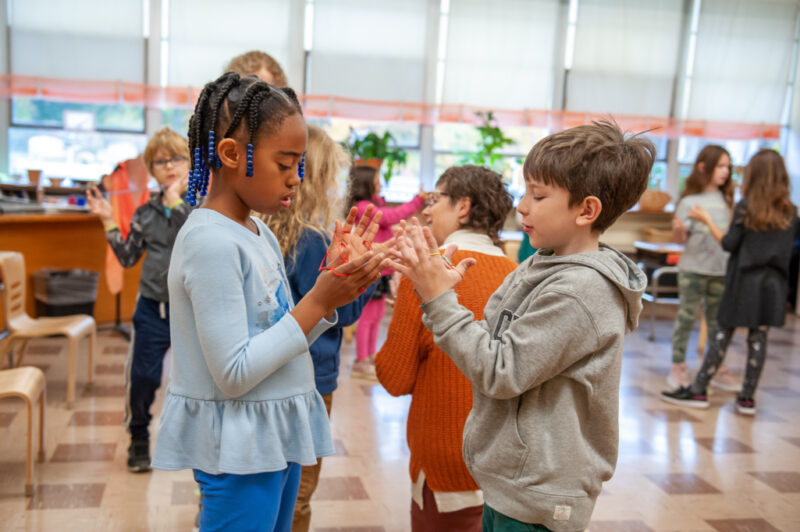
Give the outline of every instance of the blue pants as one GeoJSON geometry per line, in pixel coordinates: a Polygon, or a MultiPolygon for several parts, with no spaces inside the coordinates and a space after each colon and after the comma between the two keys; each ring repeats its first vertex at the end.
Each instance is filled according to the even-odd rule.
{"type": "Polygon", "coordinates": [[[195,481],[200,485],[202,506],[200,520],[200,532],[220,531],[255,532],[291,532],[294,511],[301,475],[301,466],[296,463],[291,463],[282,471],[244,475],[224,474],[214,475],[193,469],[195,481]]]}
{"type": "Polygon", "coordinates": [[[133,318],[134,333],[132,350],[127,363],[126,374],[127,401],[126,406],[126,421],[132,440],[149,440],[148,427],[152,417],[150,411],[156,392],[161,383],[163,359],[170,346],[169,305],[141,296],[139,296],[133,318]]]}

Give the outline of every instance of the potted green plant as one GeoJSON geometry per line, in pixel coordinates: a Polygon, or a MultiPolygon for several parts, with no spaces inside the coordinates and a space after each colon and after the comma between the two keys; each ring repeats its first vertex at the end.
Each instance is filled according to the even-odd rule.
{"type": "Polygon", "coordinates": [[[477,151],[464,154],[461,160],[461,164],[471,164],[485,166],[494,170],[502,174],[505,169],[504,157],[501,151],[503,147],[515,143],[512,139],[505,136],[501,129],[495,123],[495,119],[492,111],[485,112],[477,112],[476,114],[481,120],[481,124],[475,127],[480,135],[480,139],[477,151]]]}
{"type": "Polygon", "coordinates": [[[371,166],[380,171],[385,160],[386,166],[383,176],[385,183],[389,182],[396,168],[405,164],[407,157],[406,151],[398,146],[396,141],[390,132],[386,131],[382,136],[372,131],[361,138],[355,132],[351,127],[349,141],[342,144],[350,151],[353,160],[353,164],[371,166]]]}

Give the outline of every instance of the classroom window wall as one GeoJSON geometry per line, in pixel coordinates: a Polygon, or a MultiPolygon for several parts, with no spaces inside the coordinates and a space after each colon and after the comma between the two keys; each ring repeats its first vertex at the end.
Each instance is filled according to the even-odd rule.
{"type": "MultiPolygon", "coordinates": [[[[619,116],[632,115],[789,126],[790,109],[797,109],[798,28],[799,5],[793,0],[662,0],[653,3],[624,0],[497,0],[457,0],[437,2],[429,0],[230,0],[221,12],[218,0],[81,0],[67,4],[53,0],[8,0],[9,74],[73,80],[96,80],[195,89],[222,73],[230,58],[249,50],[266,50],[282,64],[297,92],[366,101],[401,102],[462,106],[466,122],[475,110],[556,111],[619,116]],[[159,31],[149,31],[155,20],[159,31]]],[[[92,180],[108,170],[107,156],[142,148],[145,134],[164,124],[186,133],[191,108],[157,103],[157,112],[120,102],[64,101],[33,96],[10,101],[9,172],[24,175],[28,165],[92,180]],[[41,159],[41,146],[54,146],[61,163],[41,159]]],[[[351,128],[360,133],[390,131],[408,153],[407,165],[399,169],[384,191],[391,200],[408,199],[423,183],[433,183],[447,166],[464,162],[478,147],[479,135],[474,125],[439,121],[436,110],[422,124],[407,120],[393,122],[341,116],[308,119],[321,124],[338,141],[345,140],[351,128]],[[423,127],[432,127],[433,135],[421,135],[423,127]]],[[[668,138],[652,135],[658,155],[648,184],[657,189],[679,188],[700,147],[710,142],[722,142],[739,169],[759,147],[786,147],[774,140],[736,140],[675,136],[677,158],[667,160],[668,138]]],[[[522,160],[536,142],[554,130],[547,128],[500,125],[513,144],[504,147],[496,166],[516,198],[523,194],[522,160]]]]}

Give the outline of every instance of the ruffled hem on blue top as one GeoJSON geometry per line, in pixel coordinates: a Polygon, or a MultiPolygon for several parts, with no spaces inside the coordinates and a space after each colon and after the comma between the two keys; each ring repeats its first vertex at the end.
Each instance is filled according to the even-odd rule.
{"type": "Polygon", "coordinates": [[[229,400],[220,401],[195,399],[174,394],[167,390],[151,467],[164,470],[198,469],[210,474],[250,474],[284,470],[290,462],[306,465],[316,464],[317,458],[334,454],[329,422],[323,399],[316,390],[278,400],[249,401],[229,400]]]}

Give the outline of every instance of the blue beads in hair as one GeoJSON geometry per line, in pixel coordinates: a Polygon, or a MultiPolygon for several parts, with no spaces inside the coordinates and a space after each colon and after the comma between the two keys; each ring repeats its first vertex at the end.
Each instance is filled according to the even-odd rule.
{"type": "Polygon", "coordinates": [[[304,177],[305,169],[305,153],[301,156],[301,160],[299,164],[298,165],[298,176],[302,183],[302,181],[304,177]]]}
{"type": "Polygon", "coordinates": [[[209,131],[208,148],[208,160],[209,164],[215,164],[216,157],[215,154],[215,132],[212,130],[209,131]]]}
{"type": "Polygon", "coordinates": [[[249,179],[253,177],[253,143],[248,143],[246,148],[247,150],[247,172],[246,174],[249,179]]]}
{"type": "Polygon", "coordinates": [[[189,180],[189,184],[187,192],[187,201],[192,206],[196,206],[196,196],[197,192],[200,187],[202,178],[201,151],[199,147],[196,147],[194,151],[194,163],[193,168],[190,172],[189,180]]]}

